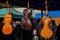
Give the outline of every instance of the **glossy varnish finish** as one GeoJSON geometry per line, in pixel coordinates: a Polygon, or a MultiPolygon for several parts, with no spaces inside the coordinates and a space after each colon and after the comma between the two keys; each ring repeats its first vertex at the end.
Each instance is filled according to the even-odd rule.
{"type": "Polygon", "coordinates": [[[52,29],[49,28],[49,22],[52,20],[49,18],[43,17],[42,20],[44,26],[43,27],[40,33],[42,37],[46,38],[44,39],[49,38],[53,36],[53,32],[52,29]]]}
{"type": "Polygon", "coordinates": [[[43,28],[42,29],[41,28],[40,35],[46,39],[51,38],[53,36],[53,32],[51,28],[50,29],[51,19],[52,18],[48,17],[48,5],[47,7],[48,3],[47,5],[47,0],[45,1],[46,11],[46,16],[42,17],[43,28]]]}
{"type": "Polygon", "coordinates": [[[3,34],[4,34],[8,35],[12,33],[12,25],[11,27],[10,23],[12,19],[12,18],[11,14],[7,14],[4,16],[4,20],[5,24],[3,26],[2,30],[3,34]]]}
{"type": "Polygon", "coordinates": [[[30,14],[29,10],[30,5],[29,7],[29,3],[28,1],[27,6],[28,9],[25,9],[23,12],[24,17],[22,21],[21,28],[25,30],[29,30],[32,26],[32,24],[29,18],[30,14]]]}
{"type": "MultiPolygon", "coordinates": [[[[8,8],[8,12],[5,16],[4,14],[4,24],[2,29],[2,33],[6,35],[8,35],[12,33],[12,28],[11,24],[10,24],[12,19],[12,15],[10,13],[10,8],[8,8]]],[[[9,1],[6,2],[8,7],[9,7],[8,2],[9,1]]]]}
{"type": "Polygon", "coordinates": [[[29,30],[31,28],[32,24],[30,20],[28,14],[29,16],[28,9],[25,9],[24,12],[24,19],[22,21],[21,28],[25,30],[29,30]]]}

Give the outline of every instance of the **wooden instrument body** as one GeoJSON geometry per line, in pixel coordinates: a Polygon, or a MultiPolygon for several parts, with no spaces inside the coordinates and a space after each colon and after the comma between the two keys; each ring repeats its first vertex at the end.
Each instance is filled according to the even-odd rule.
{"type": "Polygon", "coordinates": [[[30,20],[28,19],[26,20],[22,20],[23,22],[22,23],[22,27],[21,25],[22,29],[29,30],[31,28],[32,24],[30,20]]]}
{"type": "Polygon", "coordinates": [[[12,25],[11,27],[10,23],[12,19],[12,18],[11,14],[7,14],[4,16],[4,20],[5,24],[3,26],[2,30],[3,34],[8,35],[12,33],[12,25]]]}
{"type": "Polygon", "coordinates": [[[49,24],[51,20],[50,18],[43,17],[42,20],[44,26],[41,31],[40,33],[42,37],[47,38],[51,38],[53,36],[53,32],[52,29],[49,28],[49,24]]]}
{"type": "Polygon", "coordinates": [[[28,15],[29,15],[28,9],[25,9],[23,13],[24,15],[24,19],[22,21],[21,28],[25,30],[29,30],[31,28],[32,24],[30,20],[28,15]]]}

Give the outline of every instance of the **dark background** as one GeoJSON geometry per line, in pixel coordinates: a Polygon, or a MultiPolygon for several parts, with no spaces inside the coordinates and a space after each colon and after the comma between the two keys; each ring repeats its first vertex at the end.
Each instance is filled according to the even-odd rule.
{"type": "MultiPolygon", "coordinates": [[[[42,10],[40,9],[45,10],[45,5],[44,4],[45,0],[12,0],[8,0],[10,4],[19,6],[23,7],[27,7],[27,2],[29,1],[30,3],[30,8],[38,9],[42,10]]],[[[48,0],[48,4],[49,10],[60,10],[60,0],[48,0]]],[[[0,2],[6,2],[6,0],[0,0],[0,2]]]]}

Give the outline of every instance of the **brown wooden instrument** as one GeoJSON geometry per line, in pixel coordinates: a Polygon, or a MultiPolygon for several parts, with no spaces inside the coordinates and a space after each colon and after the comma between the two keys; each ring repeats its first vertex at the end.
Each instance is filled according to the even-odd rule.
{"type": "Polygon", "coordinates": [[[47,17],[48,15],[48,10],[47,5],[47,1],[45,1],[46,7],[46,16],[42,18],[43,27],[41,31],[40,30],[40,35],[45,38],[45,39],[50,38],[53,36],[53,32],[51,28],[49,28],[50,22],[51,22],[51,18],[47,17]]]}
{"type": "MultiPolygon", "coordinates": [[[[22,21],[22,27],[21,25],[22,29],[23,29],[27,30],[31,28],[32,24],[28,17],[28,13],[25,13],[25,16],[23,17],[25,17],[22,21]]],[[[27,10],[27,9],[26,8],[26,10],[27,10]]]]}
{"type": "MultiPolygon", "coordinates": [[[[25,30],[29,30],[31,28],[32,24],[29,18],[29,13],[30,13],[28,9],[25,9],[23,12],[24,18],[22,21],[21,28],[25,30]]],[[[28,7],[29,9],[29,1],[28,3],[28,7]]]]}
{"type": "MultiPolygon", "coordinates": [[[[3,34],[8,35],[12,33],[12,25],[11,27],[10,23],[12,19],[12,15],[10,14],[10,10],[8,7],[8,10],[9,13],[4,16],[4,20],[5,24],[3,25],[2,32],[3,34]]],[[[8,1],[7,2],[6,1],[7,5],[9,7],[8,1]]]]}

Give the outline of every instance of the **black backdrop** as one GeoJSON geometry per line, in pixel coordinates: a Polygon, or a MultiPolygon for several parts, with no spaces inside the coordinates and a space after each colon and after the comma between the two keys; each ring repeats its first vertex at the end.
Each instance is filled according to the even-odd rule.
{"type": "MultiPolygon", "coordinates": [[[[9,0],[9,2],[10,4],[19,6],[23,7],[27,7],[27,2],[29,1],[30,3],[30,8],[38,9],[42,10],[40,9],[45,10],[45,8],[44,1],[46,0],[30,0],[31,1],[28,0],[9,0]]],[[[48,4],[49,10],[60,10],[60,0],[48,0],[48,4]]],[[[6,0],[0,0],[0,2],[6,2],[6,0]]]]}

